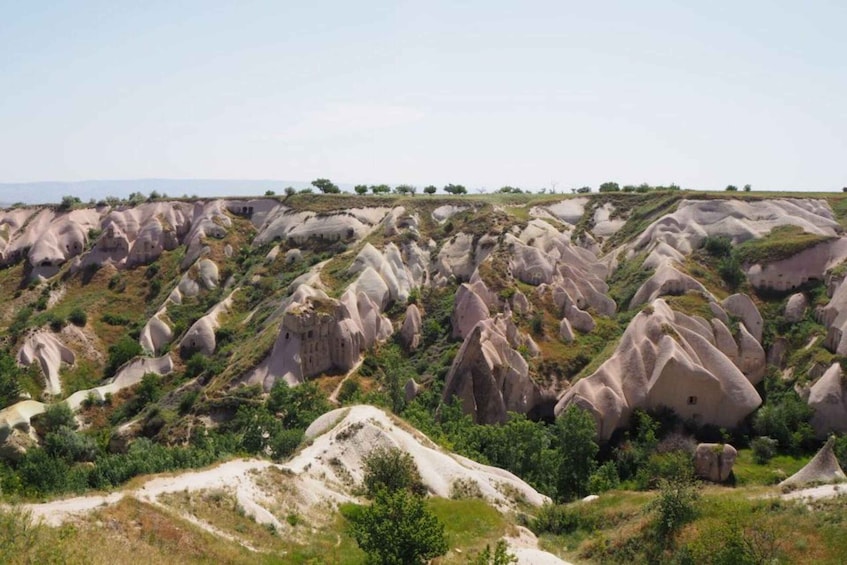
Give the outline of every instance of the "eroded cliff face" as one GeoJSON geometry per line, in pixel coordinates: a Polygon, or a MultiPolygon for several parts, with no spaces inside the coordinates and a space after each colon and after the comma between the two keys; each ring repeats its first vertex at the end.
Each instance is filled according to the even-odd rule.
{"type": "Polygon", "coordinates": [[[516,203],[491,197],[462,199],[322,197],[318,198],[158,201],[132,206],[82,208],[64,212],[46,207],[0,211],[0,264],[5,268],[3,321],[11,327],[22,308],[46,313],[19,320],[8,342],[19,362],[42,372],[39,400],[55,401],[104,390],[114,393],[141,380],[119,376],[139,361],[152,372],[180,371],[195,356],[208,359],[199,382],[224,396],[244,383],[258,385],[266,392],[280,379],[293,386],[322,375],[359,376],[359,363],[395,341],[422,367],[411,385],[411,397],[431,387],[440,388],[443,402],[458,398],[465,412],[481,423],[504,422],[510,411],[551,418],[572,404],[593,412],[601,439],[626,425],[634,409],[669,407],[683,418],[724,427],[734,427],[760,405],[759,386],[771,362],[783,371],[813,371],[809,403],[815,410],[818,433],[847,429],[840,382],[826,366],[784,367],[791,353],[805,347],[821,355],[847,352],[847,291],[841,274],[847,251],[839,220],[826,200],[801,198],[738,200],[669,193],[568,198],[548,196],[516,203]],[[703,244],[718,237],[728,241],[727,253],[759,247],[738,256],[738,280],[727,282],[717,258],[708,255],[703,244]],[[141,355],[103,373],[110,350],[124,334],[139,344],[141,355]],[[75,336],[50,330],[77,305],[89,315],[75,336]],[[96,373],[94,389],[67,385],[65,377],[83,367],[96,373]],[[440,376],[425,365],[449,346],[455,351],[440,376]],[[436,313],[435,295],[451,297],[449,320],[436,313]],[[805,340],[825,336],[799,345],[790,325],[803,325],[805,340]]]}

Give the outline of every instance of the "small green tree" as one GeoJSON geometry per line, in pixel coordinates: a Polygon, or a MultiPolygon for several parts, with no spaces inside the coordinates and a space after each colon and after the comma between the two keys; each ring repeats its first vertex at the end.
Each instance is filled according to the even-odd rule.
{"type": "Polygon", "coordinates": [[[365,185],[355,185],[354,190],[357,194],[362,195],[366,194],[369,188],[365,185]]]}
{"type": "Polygon", "coordinates": [[[738,190],[737,186],[733,185],[728,185],[725,190],[726,191],[734,192],[738,191],[738,190]]]}
{"type": "Polygon", "coordinates": [[[446,193],[454,195],[466,194],[467,190],[465,186],[456,184],[448,184],[443,189],[446,193]]]}
{"type": "Polygon", "coordinates": [[[271,190],[266,190],[265,192],[265,196],[275,196],[275,191],[271,190]]]}
{"type": "Polygon", "coordinates": [[[605,182],[600,185],[598,190],[600,193],[609,192],[616,192],[620,191],[620,187],[618,183],[614,182],[605,182]]]}
{"type": "Polygon", "coordinates": [[[369,496],[374,496],[380,491],[385,490],[392,492],[399,490],[408,490],[414,493],[422,495],[426,493],[426,488],[423,484],[418,470],[414,460],[409,454],[397,448],[378,447],[363,458],[364,484],[369,496]]]}
{"type": "Polygon", "coordinates": [[[312,181],[311,184],[316,188],[325,194],[335,194],[340,193],[340,188],[328,179],[323,178],[319,178],[312,181]]]}
{"type": "Polygon", "coordinates": [[[427,185],[422,191],[426,194],[431,195],[436,193],[437,189],[438,188],[433,185],[427,185]]]}
{"type": "Polygon", "coordinates": [[[0,351],[0,407],[5,407],[12,404],[17,401],[20,395],[20,390],[19,379],[23,373],[22,369],[17,364],[14,358],[6,351],[0,351]]]}
{"type": "Polygon", "coordinates": [[[391,192],[391,187],[386,184],[382,184],[378,185],[372,185],[370,188],[373,194],[387,194],[391,192]]]}
{"type": "Polygon", "coordinates": [[[572,404],[556,421],[556,432],[559,450],[561,454],[558,476],[557,494],[560,500],[571,500],[577,497],[584,496],[588,493],[589,480],[596,467],[595,457],[599,448],[595,441],[596,431],[594,419],[590,413],[572,404]]]}
{"type": "Polygon", "coordinates": [[[350,516],[350,531],[359,546],[367,555],[367,563],[382,565],[423,565],[433,558],[445,554],[448,548],[443,525],[426,507],[424,499],[406,490],[402,489],[394,492],[380,491],[371,505],[350,516]]]}
{"type": "Polygon", "coordinates": [[[508,544],[502,539],[497,542],[493,554],[491,550],[490,545],[486,545],[485,549],[472,561],[473,565],[508,565],[519,562],[513,554],[508,551],[508,544]]]}

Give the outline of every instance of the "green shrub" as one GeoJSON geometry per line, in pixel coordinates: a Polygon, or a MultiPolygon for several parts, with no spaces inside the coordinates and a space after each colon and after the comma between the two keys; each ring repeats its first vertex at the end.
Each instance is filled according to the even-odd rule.
{"type": "Polygon", "coordinates": [[[589,477],[588,488],[589,492],[593,494],[599,494],[620,487],[620,480],[616,466],[613,462],[609,461],[602,465],[589,477]]]}
{"type": "Polygon", "coordinates": [[[415,462],[411,455],[396,448],[377,447],[363,458],[364,485],[368,495],[373,497],[380,491],[385,490],[389,492],[394,492],[400,490],[407,490],[416,494],[422,495],[426,494],[426,488],[423,484],[415,462]]]}
{"type": "Polygon", "coordinates": [[[661,543],[667,547],[672,544],[674,536],[682,527],[696,516],[696,504],[699,498],[699,494],[693,481],[681,479],[667,480],[662,478],[659,484],[659,495],[650,503],[648,508],[654,512],[651,524],[661,543]]]}
{"type": "Polygon", "coordinates": [[[644,465],[636,474],[636,483],[639,489],[648,489],[655,488],[663,482],[683,482],[693,480],[693,462],[692,457],[689,453],[682,451],[673,451],[666,453],[655,453],[650,456],[644,465]]]}
{"type": "Polygon", "coordinates": [[[43,442],[43,447],[45,451],[53,457],[62,459],[69,463],[84,461],[93,461],[97,455],[97,448],[93,439],[87,436],[82,435],[67,426],[62,426],[55,431],[48,433],[43,442]]]}
{"type": "Polygon", "coordinates": [[[107,375],[114,375],[117,370],[123,365],[135,357],[142,354],[142,349],[138,342],[134,340],[128,335],[124,334],[118,341],[108,349],[109,355],[108,363],[105,371],[107,375]]]}
{"type": "Polygon", "coordinates": [[[560,500],[572,500],[573,498],[585,496],[588,492],[588,481],[596,467],[595,457],[599,448],[595,441],[596,429],[594,418],[590,413],[576,406],[572,405],[558,417],[556,424],[557,447],[561,455],[558,474],[557,495],[560,500]]]}
{"type": "Polygon", "coordinates": [[[390,565],[423,565],[432,559],[447,552],[448,548],[443,526],[434,514],[427,509],[423,498],[415,495],[404,489],[391,492],[382,490],[377,493],[373,504],[358,511],[347,513],[351,534],[359,546],[367,555],[367,562],[390,565]]]}
{"type": "Polygon", "coordinates": [[[70,322],[79,327],[84,327],[87,323],[87,315],[85,311],[78,307],[73,309],[69,315],[68,318],[70,322]]]}
{"type": "Polygon", "coordinates": [[[581,529],[590,532],[598,527],[597,519],[585,510],[585,506],[577,505],[565,505],[545,504],[538,511],[536,515],[530,522],[530,529],[538,535],[547,533],[555,535],[562,535],[569,534],[581,529]]]}
{"type": "Polygon", "coordinates": [[[779,443],[775,439],[768,437],[756,437],[751,442],[751,447],[753,452],[754,460],[758,465],[763,465],[770,461],[776,454],[776,449],[779,443]]]}

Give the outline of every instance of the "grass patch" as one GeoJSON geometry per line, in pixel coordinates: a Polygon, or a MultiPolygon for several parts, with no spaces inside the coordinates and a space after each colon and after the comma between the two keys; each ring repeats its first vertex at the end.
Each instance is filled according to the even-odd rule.
{"type": "Polygon", "coordinates": [[[755,462],[752,449],[739,449],[737,458],[733,467],[733,472],[736,479],[736,484],[740,486],[765,485],[773,485],[797,472],[809,461],[810,457],[798,457],[787,455],[778,455],[774,457],[765,465],[760,465],[755,462]]]}
{"type": "Polygon", "coordinates": [[[799,252],[818,244],[832,239],[832,237],[808,233],[798,226],[789,225],[775,227],[764,237],[747,241],[738,246],[735,250],[740,261],[746,264],[764,263],[778,261],[792,256],[799,252]]]}

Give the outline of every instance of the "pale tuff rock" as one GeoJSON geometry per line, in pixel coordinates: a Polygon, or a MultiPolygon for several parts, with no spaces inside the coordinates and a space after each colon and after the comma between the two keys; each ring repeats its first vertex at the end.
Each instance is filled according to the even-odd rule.
{"type": "Polygon", "coordinates": [[[572,304],[565,308],[565,319],[568,320],[573,328],[584,333],[590,333],[595,327],[595,322],[591,315],[572,304]]]}
{"type": "Polygon", "coordinates": [[[743,322],[739,326],[739,361],[736,365],[753,385],[760,383],[764,377],[766,366],[766,356],[764,350],[761,345],[748,331],[743,322]]]}
{"type": "Polygon", "coordinates": [[[801,469],[796,473],[783,481],[779,485],[784,487],[787,486],[793,487],[802,486],[812,483],[828,483],[846,481],[847,477],[840,466],[833,450],[834,444],[834,437],[831,437],[816,455],[801,469]]]}
{"type": "Polygon", "coordinates": [[[719,303],[715,302],[710,302],[709,305],[710,310],[715,317],[725,324],[729,324],[729,317],[726,312],[719,303]]]}
{"type": "Polygon", "coordinates": [[[185,334],[180,342],[180,350],[187,355],[197,352],[207,356],[212,355],[216,347],[216,339],[215,332],[220,327],[219,318],[221,315],[227,313],[231,307],[235,290],[228,297],[213,307],[208,313],[197,320],[189,329],[185,334]]]}
{"type": "Polygon", "coordinates": [[[559,335],[560,339],[566,343],[571,343],[574,339],[574,335],[573,330],[570,323],[567,318],[561,319],[559,330],[559,335]]]}
{"type": "Polygon", "coordinates": [[[748,279],[754,287],[779,291],[787,291],[795,289],[812,280],[821,280],[828,269],[844,261],[847,256],[847,238],[841,238],[825,241],[801,251],[785,259],[764,264],[756,264],[749,267],[746,273],[748,279]]]}
{"type": "Polygon", "coordinates": [[[511,509],[522,499],[531,506],[539,506],[549,500],[514,475],[504,470],[480,464],[440,449],[421,433],[395,420],[380,409],[370,406],[356,406],[334,410],[321,416],[310,425],[305,434],[308,445],[283,466],[302,479],[311,478],[330,488],[337,489],[350,495],[355,485],[361,484],[364,475],[363,460],[376,448],[397,448],[411,456],[427,490],[435,496],[449,498],[453,485],[458,481],[470,481],[478,486],[484,499],[502,510],[511,509]],[[339,468],[344,470],[340,477],[339,468]]]}
{"type": "Polygon", "coordinates": [[[365,245],[354,260],[349,269],[352,274],[360,273],[359,277],[351,286],[355,292],[364,292],[384,310],[389,301],[406,302],[411,290],[425,283],[428,275],[427,264],[430,255],[412,242],[404,247],[403,252],[393,243],[389,243],[381,252],[369,243],[365,245]]]}
{"type": "Polygon", "coordinates": [[[751,201],[717,199],[713,200],[683,200],[679,202],[677,210],[658,219],[652,224],[627,248],[633,253],[646,250],[652,254],[662,241],[685,256],[700,247],[707,236],[727,236],[736,244],[751,239],[765,236],[775,227],[794,224],[809,233],[834,237],[840,228],[827,202],[815,199],[775,199],[751,201]]]}
{"type": "Polygon", "coordinates": [[[75,354],[68,348],[52,333],[45,331],[37,331],[28,335],[18,353],[18,363],[24,366],[29,366],[37,362],[46,381],[45,391],[50,394],[56,396],[61,394],[62,388],[60,376],[60,369],[62,364],[73,365],[75,361],[75,354]]]}
{"type": "Polygon", "coordinates": [[[793,323],[800,322],[805,316],[808,305],[808,301],[803,293],[795,293],[790,297],[785,306],[784,315],[786,321],[793,323]]]}
{"type": "Polygon", "coordinates": [[[542,401],[542,393],[529,376],[527,362],[515,348],[519,345],[514,339],[510,341],[509,335],[518,336],[512,322],[501,315],[491,319],[486,318],[475,325],[465,339],[448,373],[442,399],[449,402],[455,395],[460,399],[465,413],[471,415],[477,423],[498,423],[506,421],[508,410],[527,414],[542,401]]]}
{"type": "Polygon", "coordinates": [[[623,217],[614,217],[615,213],[615,208],[612,203],[608,202],[595,209],[591,231],[595,236],[606,237],[613,235],[622,228],[626,221],[623,217]]]}
{"type": "Polygon", "coordinates": [[[422,385],[418,384],[413,378],[409,378],[404,386],[404,397],[406,402],[412,402],[417,396],[422,389],[422,385]]]}
{"type": "Polygon", "coordinates": [[[737,450],[732,446],[728,444],[702,443],[697,446],[694,456],[694,460],[695,474],[699,477],[706,480],[717,483],[722,483],[729,479],[735,461],[737,457],[737,450]]]}
{"type": "Polygon", "coordinates": [[[405,348],[410,351],[416,350],[420,345],[422,337],[421,332],[422,323],[419,308],[414,304],[410,304],[407,308],[403,324],[400,331],[400,337],[405,348]]]}
{"type": "Polygon", "coordinates": [[[606,441],[614,430],[626,425],[633,410],[668,407],[684,418],[689,418],[704,424],[733,427],[761,404],[761,399],[749,380],[717,346],[714,334],[709,335],[710,324],[673,310],[660,298],[634,318],[625,332],[614,354],[594,374],[577,382],[559,401],[556,407],[557,415],[571,405],[577,405],[592,412],[598,427],[598,436],[606,441]]]}
{"type": "Polygon", "coordinates": [[[473,245],[473,237],[469,234],[459,233],[444,243],[436,258],[436,271],[444,281],[453,277],[458,280],[468,281],[476,268],[474,260],[473,245]]]}
{"type": "Polygon", "coordinates": [[[847,354],[847,284],[842,280],[836,287],[828,304],[818,311],[818,320],[826,326],[828,330],[824,345],[831,351],[839,355],[843,355],[847,354]]]}
{"type": "MultiPolygon", "coordinates": [[[[354,269],[362,272],[338,300],[329,298],[325,292],[306,285],[298,286],[286,306],[279,334],[268,357],[245,377],[245,381],[252,384],[260,384],[268,391],[277,380],[282,379],[290,385],[299,384],[307,378],[329,370],[349,371],[357,362],[362,351],[390,337],[394,330],[390,320],[381,312],[392,299],[392,287],[398,298],[408,296],[405,285],[410,278],[407,272],[400,273],[394,267],[397,263],[381,254],[372,247],[366,245],[354,263],[354,269]]],[[[387,253],[390,259],[393,252],[389,249],[387,253]]]]}
{"type": "Polygon", "coordinates": [[[741,318],[746,328],[757,341],[761,343],[763,328],[763,319],[757,308],[749,296],[745,294],[734,294],[723,300],[722,305],[725,310],[730,314],[741,318]]]}
{"type": "Polygon", "coordinates": [[[526,296],[519,290],[517,290],[512,297],[512,308],[515,313],[519,315],[525,315],[531,311],[531,306],[526,296]]]}
{"type": "Polygon", "coordinates": [[[260,245],[277,239],[293,241],[298,246],[313,238],[324,241],[359,241],[374,230],[382,221],[390,209],[384,208],[351,209],[346,211],[323,214],[308,211],[296,212],[284,206],[280,206],[268,215],[255,239],[255,244],[260,245]]]}
{"type": "Polygon", "coordinates": [[[542,208],[560,221],[567,224],[573,225],[577,224],[582,217],[584,212],[585,206],[588,202],[588,198],[581,197],[566,199],[554,204],[542,208]]]}
{"type": "Polygon", "coordinates": [[[118,372],[111,382],[105,385],[86,390],[79,391],[69,396],[65,401],[72,410],[78,410],[87,399],[92,397],[97,401],[104,401],[107,394],[113,395],[122,390],[139,383],[145,374],[152,373],[159,375],[167,375],[174,371],[173,361],[168,354],[158,358],[137,358],[124,365],[118,372]]]}
{"type": "MultiPolygon", "coordinates": [[[[451,322],[452,330],[452,337],[464,339],[480,321],[488,319],[490,315],[488,306],[479,293],[475,292],[472,286],[464,282],[457,291],[454,304],[454,308],[451,322]]],[[[483,289],[486,285],[482,284],[483,289]]]]}
{"type": "Polygon", "coordinates": [[[690,291],[699,292],[711,297],[708,290],[698,281],[692,277],[682,272],[668,262],[664,262],[648,280],[643,283],[631,300],[629,307],[634,308],[650,302],[662,296],[669,295],[680,295],[690,291]]]}
{"type": "MultiPolygon", "coordinates": [[[[35,443],[34,432],[31,428],[31,419],[36,416],[43,413],[46,409],[47,405],[33,400],[23,400],[1,410],[0,411],[0,444],[5,444],[13,434],[15,429],[30,437],[35,443]]],[[[20,453],[20,449],[14,448],[10,449],[11,454],[20,453]]],[[[22,442],[16,442],[21,446],[27,448],[22,442]]]]}
{"type": "Polygon", "coordinates": [[[847,432],[847,388],[840,363],[833,363],[825,372],[809,389],[808,404],[814,411],[811,420],[811,424],[818,437],[822,438],[833,432],[842,433],[847,432]]]}
{"type": "Polygon", "coordinates": [[[443,205],[434,209],[431,215],[434,220],[440,224],[442,224],[455,215],[470,208],[466,206],[446,205],[443,205]]]}
{"type": "Polygon", "coordinates": [[[166,311],[163,309],[149,320],[142,330],[140,335],[139,342],[142,348],[148,354],[154,354],[170,344],[174,337],[172,329],[159,317],[166,311]]]}

